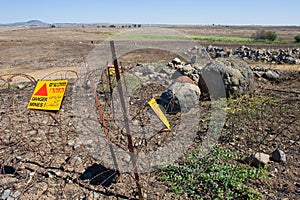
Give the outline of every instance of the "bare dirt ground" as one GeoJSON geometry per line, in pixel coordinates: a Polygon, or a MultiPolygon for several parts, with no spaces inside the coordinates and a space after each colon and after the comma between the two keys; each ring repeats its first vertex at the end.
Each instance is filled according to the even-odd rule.
{"type": "MultiPolygon", "coordinates": [[[[46,28],[39,29],[39,28],[30,29],[22,28],[6,28],[0,28],[0,67],[1,73],[17,72],[28,72],[36,70],[43,70],[55,67],[78,67],[83,61],[86,56],[95,48],[96,44],[114,34],[124,31],[122,28],[61,28],[50,29],[46,28]]],[[[243,27],[211,26],[201,26],[199,27],[168,27],[166,28],[174,29],[180,33],[195,36],[222,36],[250,37],[254,34],[256,30],[262,29],[269,30],[275,30],[278,35],[278,39],[294,41],[294,37],[300,33],[300,27],[257,27],[247,26],[243,27]]],[[[249,46],[264,48],[291,48],[300,46],[296,44],[246,44],[249,46]]],[[[172,59],[172,55],[167,57],[159,52],[152,55],[145,51],[146,56],[140,55],[141,62],[147,62],[152,58],[157,61],[160,57],[172,59]]],[[[223,47],[236,48],[245,44],[236,44],[220,42],[198,42],[205,47],[210,44],[223,47]]],[[[128,58],[129,61],[134,58],[128,58]]],[[[137,56],[136,52],[134,55],[137,56]]]]}
{"type": "MultiPolygon", "coordinates": [[[[99,28],[79,28],[30,29],[20,28],[0,28],[0,131],[0,194],[9,193],[11,198],[26,199],[133,199],[137,198],[135,182],[132,174],[111,172],[115,178],[109,187],[104,187],[103,178],[86,181],[80,178],[88,167],[101,163],[92,156],[81,143],[74,124],[74,116],[72,104],[72,88],[78,69],[84,65],[83,61],[90,52],[95,48],[96,44],[123,29],[99,28]],[[36,79],[47,78],[71,78],[61,110],[56,113],[31,111],[26,108],[34,87],[35,82],[28,82],[28,77],[24,78],[23,73],[36,79]],[[8,78],[15,74],[20,74],[12,79],[25,83],[14,83],[7,85],[8,78]]],[[[252,97],[263,100],[263,104],[254,104],[252,109],[257,110],[256,121],[249,118],[249,113],[237,113],[229,115],[219,142],[220,146],[235,150],[242,156],[259,151],[270,153],[278,147],[287,154],[287,163],[271,163],[268,167],[269,179],[262,181],[246,182],[263,194],[263,199],[300,199],[300,158],[299,154],[300,140],[300,80],[299,65],[286,65],[282,66],[272,65],[268,67],[279,69],[281,73],[279,81],[271,82],[261,79],[256,79],[252,97]],[[273,104],[272,99],[280,99],[279,103],[273,104]],[[269,110],[264,110],[263,105],[267,105],[269,110]]],[[[260,27],[170,27],[186,34],[195,35],[207,35],[249,37],[260,27]]],[[[173,199],[177,198],[166,183],[159,181],[159,173],[146,173],[141,175],[141,182],[145,199],[173,199]]],[[[174,58],[173,54],[167,52],[143,50],[124,55],[120,60],[126,64],[146,63],[164,60],[168,62],[174,58]]],[[[272,27],[278,34],[278,39],[293,40],[294,36],[300,33],[299,27],[272,27]]],[[[156,148],[169,140],[164,132],[160,138],[155,138],[149,143],[151,148],[156,148]]],[[[268,48],[291,48],[295,45],[255,45],[255,47],[268,48]]],[[[244,44],[214,43],[214,45],[234,48],[244,44]]],[[[149,96],[162,91],[149,91],[149,96]]],[[[202,107],[207,109],[207,102],[201,102],[202,107]]],[[[251,65],[264,65],[263,63],[251,63],[251,65]]],[[[205,42],[199,42],[199,45],[209,45],[205,42]]],[[[192,148],[198,145],[197,140],[192,148]]],[[[143,89],[138,94],[142,93],[143,89]]]]}

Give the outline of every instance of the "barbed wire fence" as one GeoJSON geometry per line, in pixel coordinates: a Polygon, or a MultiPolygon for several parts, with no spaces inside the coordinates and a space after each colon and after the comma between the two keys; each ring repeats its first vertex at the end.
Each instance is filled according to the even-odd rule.
{"type": "MultiPolygon", "coordinates": [[[[76,129],[76,120],[77,116],[72,105],[72,95],[74,87],[78,79],[75,71],[61,71],[59,77],[63,79],[70,79],[60,111],[56,112],[51,112],[28,110],[27,105],[34,89],[37,80],[33,77],[23,74],[9,74],[0,76],[0,134],[0,193],[3,199],[132,199],[139,199],[134,174],[130,172],[121,172],[102,163],[100,158],[95,158],[83,143],[76,129]]],[[[225,129],[220,139],[237,150],[251,148],[253,152],[260,151],[267,151],[278,145],[287,151],[285,144],[291,141],[298,142],[299,138],[292,138],[289,134],[299,130],[299,116],[299,94],[295,92],[284,92],[278,89],[273,94],[276,98],[265,99],[265,97],[271,95],[272,89],[262,89],[260,93],[253,94],[250,100],[245,97],[232,104],[232,113],[228,117],[228,121],[232,124],[225,124],[225,129]],[[235,146],[236,137],[247,138],[240,142],[239,146],[235,146]],[[242,131],[248,127],[254,127],[253,133],[242,131]],[[282,115],[269,115],[268,111],[273,110],[282,115]],[[279,145],[282,141],[281,134],[287,135],[283,140],[283,144],[279,145]],[[241,116],[245,116],[245,122],[241,116]],[[242,103],[247,100],[247,104],[242,103]]],[[[126,136],[123,129],[115,126],[112,108],[112,96],[110,88],[115,87],[116,81],[107,71],[91,71],[89,76],[97,76],[99,81],[95,89],[103,110],[103,114],[111,135],[111,141],[127,151],[126,136]]],[[[158,173],[154,172],[140,173],[139,181],[144,199],[176,199],[175,195],[165,183],[158,180],[158,173]]],[[[149,116],[142,114],[148,112],[150,108],[145,106],[145,102],[152,97],[157,95],[166,88],[157,85],[144,85],[133,94],[130,112],[136,113],[135,123],[142,125],[149,123],[149,116]]],[[[159,135],[147,138],[143,135],[134,135],[135,150],[139,152],[150,151],[167,143],[170,135],[160,131],[159,135]]],[[[175,128],[179,118],[168,116],[175,128]]],[[[103,124],[97,120],[99,134],[103,134],[103,124]]],[[[291,145],[288,150],[297,152],[297,145],[291,145]]],[[[203,112],[202,120],[211,117],[207,112],[203,112]]],[[[207,133],[207,124],[201,123],[199,129],[203,127],[207,133]]],[[[201,106],[211,107],[203,102],[201,106]]],[[[89,111],[97,113],[96,109],[89,111]]],[[[90,104],[85,106],[93,108],[90,104]]]]}
{"type": "MultiPolygon", "coordinates": [[[[25,74],[11,74],[1,75],[0,80],[1,87],[0,128],[1,135],[0,142],[1,147],[0,152],[1,164],[0,168],[1,174],[0,194],[2,194],[2,198],[21,199],[133,199],[138,198],[137,191],[133,174],[129,173],[121,173],[105,167],[92,157],[80,140],[74,126],[74,116],[71,99],[73,87],[77,80],[77,76],[75,71],[62,71],[52,73],[41,79],[46,80],[50,77],[60,77],[60,79],[69,79],[69,81],[62,105],[60,110],[56,112],[51,112],[32,110],[27,109],[27,105],[37,82],[35,78],[25,74]]],[[[162,198],[167,188],[163,183],[157,184],[157,180],[149,173],[142,174],[139,181],[143,190],[143,197],[153,199],[162,198]]],[[[103,72],[98,88],[98,94],[101,99],[101,103],[105,105],[106,120],[111,124],[113,120],[111,117],[112,113],[109,109],[109,104],[111,97],[111,91],[109,91],[109,74],[103,72]]],[[[122,144],[122,135],[114,135],[114,140],[122,144]]],[[[99,129],[103,128],[99,122],[99,129]]],[[[142,112],[143,107],[137,112],[142,112]]]]}

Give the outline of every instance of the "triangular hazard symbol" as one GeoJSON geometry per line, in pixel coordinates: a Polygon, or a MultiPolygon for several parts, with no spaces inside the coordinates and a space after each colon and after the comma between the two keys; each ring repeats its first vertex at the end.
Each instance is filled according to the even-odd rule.
{"type": "Polygon", "coordinates": [[[33,95],[38,96],[48,96],[47,91],[46,83],[33,95]]]}

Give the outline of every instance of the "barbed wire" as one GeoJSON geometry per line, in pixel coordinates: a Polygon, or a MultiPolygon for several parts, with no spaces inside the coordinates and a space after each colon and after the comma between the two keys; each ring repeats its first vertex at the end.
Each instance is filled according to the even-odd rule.
{"type": "MultiPolygon", "coordinates": [[[[37,81],[34,77],[24,74],[6,74],[0,76],[1,85],[0,90],[1,99],[0,104],[0,194],[4,197],[19,199],[137,199],[137,192],[133,173],[121,173],[102,164],[99,160],[94,158],[82,143],[76,130],[75,114],[72,110],[72,94],[74,85],[78,79],[73,71],[67,71],[73,75],[63,77],[70,79],[60,112],[51,112],[28,110],[27,105],[37,81]],[[24,88],[19,85],[26,85],[24,88]]],[[[248,124],[243,122],[238,112],[227,116],[231,123],[226,125],[227,127],[219,139],[226,142],[230,145],[234,135],[247,138],[241,145],[249,146],[254,151],[262,151],[266,149],[266,144],[277,144],[281,135],[293,131],[290,127],[299,127],[299,114],[292,113],[288,108],[295,106],[295,110],[299,109],[299,92],[283,92],[279,89],[268,89],[264,91],[268,93],[274,92],[283,100],[275,103],[273,99],[265,99],[266,93],[253,94],[251,98],[262,99],[262,104],[254,104],[250,111],[247,105],[238,108],[248,112],[243,113],[248,124]],[[240,132],[244,126],[256,126],[255,133],[240,132]],[[265,107],[283,115],[269,116],[264,111],[265,107]],[[254,117],[267,119],[264,124],[254,121],[254,117]],[[291,116],[291,120],[285,120],[291,116]]],[[[110,91],[107,86],[108,82],[107,74],[102,73],[97,90],[97,94],[103,106],[104,113],[112,135],[112,142],[126,149],[127,144],[121,128],[114,129],[114,121],[112,116],[110,91]],[[106,92],[106,99],[101,96],[102,92],[106,92]]],[[[176,195],[171,191],[166,183],[159,181],[157,172],[140,173],[140,183],[142,188],[144,199],[175,199],[176,195]]],[[[138,104],[139,100],[147,99],[165,88],[161,88],[151,94],[140,92],[148,89],[144,85],[134,93],[135,97],[132,102],[131,112],[136,112],[137,123],[141,124],[146,123],[149,117],[142,115],[149,109],[144,103],[138,104]]],[[[136,151],[147,151],[147,145],[159,146],[165,143],[170,135],[162,134],[158,136],[145,137],[137,134],[135,142],[140,145],[135,146],[136,151]],[[139,144],[139,140],[143,139],[144,143],[139,144]]],[[[199,125],[199,131],[207,125],[207,120],[199,125]]],[[[210,114],[204,112],[202,118],[209,118],[210,114]]],[[[299,141],[300,138],[286,138],[290,140],[299,141]]],[[[201,106],[209,108],[211,105],[205,103],[201,106]]],[[[238,105],[247,97],[239,99],[238,105]]],[[[99,72],[91,72],[91,76],[97,74],[99,72]]],[[[202,140],[205,135],[201,135],[198,140],[202,140]]],[[[290,148],[297,151],[297,146],[290,148]]],[[[235,149],[240,147],[233,144],[235,149]]],[[[98,121],[100,130],[102,126],[98,121]]],[[[176,121],[176,115],[172,120],[176,121]]],[[[52,72],[49,76],[53,76],[52,72]]]]}

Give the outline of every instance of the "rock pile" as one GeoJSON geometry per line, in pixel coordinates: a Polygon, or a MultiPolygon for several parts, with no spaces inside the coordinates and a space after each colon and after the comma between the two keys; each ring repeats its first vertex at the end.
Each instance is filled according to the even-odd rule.
{"type": "Polygon", "coordinates": [[[274,81],[278,80],[279,76],[280,76],[280,72],[277,70],[272,70],[262,66],[257,66],[253,68],[253,72],[256,77],[259,78],[261,77],[270,81],[274,81]]]}
{"type": "Polygon", "coordinates": [[[286,49],[276,49],[278,50],[273,49],[267,50],[269,49],[256,49],[245,46],[242,46],[234,50],[226,48],[218,47],[210,45],[206,48],[206,50],[212,58],[216,58],[221,57],[226,58],[235,55],[243,59],[244,60],[250,60],[264,62],[268,63],[285,64],[296,64],[300,62],[300,48],[286,49]]]}
{"type": "Polygon", "coordinates": [[[168,63],[168,66],[173,69],[180,73],[181,74],[190,78],[196,83],[198,82],[200,73],[202,68],[200,66],[188,64],[184,64],[184,63],[180,61],[178,64],[174,64],[174,60],[176,59],[177,60],[179,58],[175,58],[172,62],[168,63]]]}
{"type": "Polygon", "coordinates": [[[212,58],[225,57],[230,57],[228,56],[232,55],[232,50],[228,48],[224,48],[210,45],[206,48],[206,50],[212,58]]]}
{"type": "MultiPolygon", "coordinates": [[[[192,62],[194,58],[193,56],[191,62],[186,63],[185,63],[178,58],[174,58],[167,66],[141,66],[137,68],[140,70],[133,69],[134,74],[147,82],[145,79],[152,81],[156,81],[160,80],[160,84],[167,86],[171,84],[172,80],[175,80],[177,77],[182,75],[190,78],[189,82],[192,83],[192,81],[198,85],[201,91],[201,97],[229,97],[230,95],[239,96],[245,94],[251,90],[254,81],[252,77],[263,78],[269,81],[275,81],[279,79],[279,71],[275,70],[272,70],[262,66],[258,66],[251,69],[249,65],[244,60],[247,58],[255,59],[274,60],[266,57],[267,56],[274,56],[269,51],[255,50],[255,51],[247,47],[243,46],[239,48],[233,53],[230,49],[210,46],[205,49],[209,54],[213,54],[214,59],[212,59],[204,65],[192,62]],[[233,54],[239,55],[238,57],[230,56],[233,54]],[[174,74],[178,76],[174,78],[174,74]]],[[[284,55],[291,55],[280,49],[280,56],[276,56],[277,62],[280,57],[283,62],[288,62],[293,63],[292,58],[284,55]]],[[[196,52],[200,52],[200,48],[194,47],[190,51],[199,50],[196,52]]],[[[296,49],[291,52],[294,54],[299,54],[299,50],[296,49]]],[[[200,55],[196,54],[196,59],[200,55]]]]}
{"type": "Polygon", "coordinates": [[[291,50],[287,49],[286,50],[282,49],[276,50],[256,49],[251,49],[250,47],[242,46],[241,46],[234,51],[234,55],[236,55],[245,60],[249,59],[252,60],[256,61],[269,62],[267,63],[273,62],[277,64],[296,64],[298,59],[300,58],[300,50],[299,48],[295,48],[291,50]]]}
{"type": "MultiPolygon", "coordinates": [[[[179,72],[183,75],[190,77],[193,81],[197,83],[201,91],[201,95],[203,96],[226,97],[223,95],[229,96],[230,94],[235,95],[242,95],[249,91],[252,86],[253,82],[253,73],[250,67],[243,61],[238,59],[230,58],[217,58],[216,60],[212,60],[203,67],[198,66],[189,64],[184,65],[182,62],[172,62],[167,65],[171,67],[179,72]],[[225,88],[225,94],[224,91],[224,86],[225,88]]],[[[178,59],[175,60],[178,61],[178,59]]]]}
{"type": "MultiPolygon", "coordinates": [[[[200,94],[200,90],[195,81],[186,76],[172,68],[161,65],[146,64],[144,65],[139,65],[129,71],[129,73],[133,74],[136,79],[135,82],[139,82],[139,84],[145,84],[156,83],[162,86],[166,87],[166,89],[161,95],[158,103],[163,106],[168,113],[187,112],[196,105],[198,105],[200,94]]],[[[182,65],[181,66],[182,62],[179,58],[175,58],[172,62],[174,66],[180,66],[183,68],[188,67],[192,72],[187,70],[187,75],[193,75],[194,71],[191,65],[182,65]]],[[[129,77],[127,82],[131,82],[135,79],[129,77]]]]}

